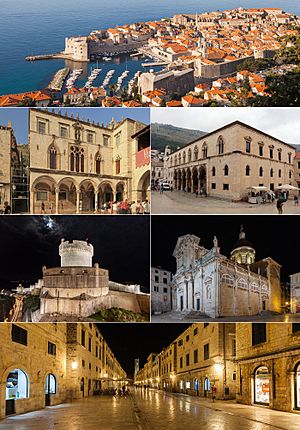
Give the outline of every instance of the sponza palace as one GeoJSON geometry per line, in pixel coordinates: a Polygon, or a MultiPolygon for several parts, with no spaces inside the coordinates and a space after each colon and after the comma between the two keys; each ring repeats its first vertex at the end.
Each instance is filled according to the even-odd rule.
{"type": "Polygon", "coordinates": [[[166,146],[164,161],[164,173],[165,177],[175,190],[190,192],[206,192],[209,196],[239,201],[244,199],[249,191],[247,187],[258,186],[265,186],[272,190],[284,184],[297,185],[294,176],[294,168],[295,148],[291,145],[239,121],[235,121],[207,134],[172,153],[170,147],[166,146]]]}
{"type": "Polygon", "coordinates": [[[29,110],[29,145],[21,145],[30,154],[25,157],[28,161],[16,186],[14,170],[15,164],[15,152],[20,152],[20,145],[16,147],[12,123],[0,128],[0,185],[4,184],[0,195],[2,202],[6,199],[12,207],[14,213],[21,211],[25,212],[30,207],[30,213],[97,213],[106,202],[127,200],[132,201],[150,199],[150,127],[138,121],[128,118],[124,118],[118,122],[112,118],[109,124],[105,125],[87,119],[76,117],[72,114],[44,110],[34,108],[29,110]],[[21,198],[27,198],[27,204],[23,204],[23,210],[14,203],[21,198]],[[24,190],[28,182],[28,191],[24,190]],[[22,185],[20,189],[19,181],[22,185]]]}

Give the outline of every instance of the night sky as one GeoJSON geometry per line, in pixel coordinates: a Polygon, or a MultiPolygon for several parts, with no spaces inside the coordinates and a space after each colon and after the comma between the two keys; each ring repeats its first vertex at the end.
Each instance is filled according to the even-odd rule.
{"type": "Polygon", "coordinates": [[[142,368],[146,361],[148,356],[151,352],[158,353],[165,347],[166,347],[189,326],[189,324],[177,323],[152,323],[148,324],[144,323],[118,323],[110,324],[105,323],[103,324],[97,324],[104,337],[122,366],[129,376],[132,376],[134,371],[134,358],[140,358],[140,368],[142,368]]]}
{"type": "Polygon", "coordinates": [[[160,266],[175,273],[176,269],[176,259],[172,256],[178,237],[187,234],[193,234],[201,238],[200,244],[206,248],[211,249],[213,245],[213,236],[217,236],[221,253],[228,257],[234,245],[238,239],[241,224],[243,224],[246,235],[246,239],[251,242],[256,252],[256,261],[267,257],[271,257],[282,266],[281,273],[282,281],[289,281],[289,275],[300,271],[299,246],[299,237],[298,233],[299,223],[299,216],[234,216],[222,216],[204,215],[178,216],[174,215],[172,216],[152,216],[151,225],[152,236],[151,249],[151,265],[155,267],[160,266]]]}
{"type": "Polygon", "coordinates": [[[101,268],[108,269],[110,273],[110,280],[120,282],[128,282],[137,283],[145,287],[144,291],[149,291],[149,216],[67,216],[0,216],[0,236],[1,240],[0,253],[1,268],[0,273],[0,288],[9,289],[16,288],[17,284],[23,281],[24,286],[37,281],[42,275],[42,268],[45,264],[47,268],[60,266],[60,259],[58,250],[61,238],[76,240],[88,240],[94,247],[93,264],[98,261],[101,268]]]}

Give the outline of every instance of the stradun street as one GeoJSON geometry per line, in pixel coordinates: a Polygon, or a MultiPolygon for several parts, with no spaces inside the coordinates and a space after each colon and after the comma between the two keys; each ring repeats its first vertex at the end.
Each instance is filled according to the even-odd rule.
{"type": "Polygon", "coordinates": [[[239,430],[273,430],[277,429],[292,430],[298,429],[300,425],[300,416],[292,414],[275,411],[264,407],[239,405],[232,401],[218,401],[212,402],[211,398],[206,399],[143,388],[137,389],[132,389],[132,395],[123,398],[107,396],[95,397],[56,406],[48,407],[43,410],[7,418],[1,421],[0,430],[43,430],[47,429],[64,430],[92,430],[96,429],[107,430],[149,430],[180,429],[187,428],[191,430],[197,429],[209,430],[213,429],[220,430],[234,429],[239,430]]]}

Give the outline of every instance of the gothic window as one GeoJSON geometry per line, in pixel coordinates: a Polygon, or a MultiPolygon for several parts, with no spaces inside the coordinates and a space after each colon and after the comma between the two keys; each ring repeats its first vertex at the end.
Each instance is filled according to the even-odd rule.
{"type": "Polygon", "coordinates": [[[262,177],[263,175],[263,169],[261,166],[259,169],[259,176],[262,177]]]}
{"type": "Polygon", "coordinates": [[[216,169],[213,165],[212,170],[212,176],[216,176],[216,169]]]}
{"type": "Polygon", "coordinates": [[[70,169],[71,171],[80,173],[84,172],[84,149],[80,147],[76,146],[71,146],[70,163],[70,169]]]}
{"type": "Polygon", "coordinates": [[[259,144],[259,156],[263,156],[263,144],[259,144]]]}
{"type": "Polygon", "coordinates": [[[278,149],[278,160],[281,161],[282,152],[281,149],[278,149]]]}
{"type": "Polygon", "coordinates": [[[222,136],[221,135],[218,139],[218,143],[217,145],[218,149],[218,153],[219,155],[224,153],[224,141],[222,136]]]}
{"type": "Polygon", "coordinates": [[[187,162],[186,161],[186,154],[187,153],[183,152],[183,163],[187,162]]]}
{"type": "Polygon", "coordinates": [[[99,174],[101,173],[101,155],[98,151],[95,157],[95,161],[96,173],[99,174]]]}
{"type": "Polygon", "coordinates": [[[175,155],[175,165],[177,165],[177,155],[175,155]]]}
{"type": "Polygon", "coordinates": [[[194,148],[194,161],[197,161],[198,159],[198,148],[196,145],[194,148]]]}
{"type": "Polygon", "coordinates": [[[246,167],[246,176],[250,176],[250,167],[248,164],[246,167]]]}
{"type": "Polygon", "coordinates": [[[270,147],[269,148],[269,156],[272,160],[273,159],[274,147],[272,146],[270,147]]]}
{"type": "Polygon", "coordinates": [[[225,165],[224,170],[224,176],[228,176],[229,172],[229,170],[228,165],[225,165]]]}
{"type": "Polygon", "coordinates": [[[270,172],[270,177],[273,177],[273,169],[271,167],[270,172]]]}
{"type": "Polygon", "coordinates": [[[202,147],[202,158],[205,158],[203,159],[207,158],[207,146],[205,142],[202,147]]]}
{"type": "Polygon", "coordinates": [[[54,145],[51,145],[49,151],[49,159],[50,169],[56,169],[57,167],[57,153],[56,149],[54,145]]]}
{"type": "Polygon", "coordinates": [[[178,164],[181,164],[181,155],[179,152],[178,159],[178,164]]]}
{"type": "Polygon", "coordinates": [[[121,161],[119,157],[118,160],[117,158],[115,162],[116,168],[116,174],[120,174],[121,169],[121,165],[120,163],[121,161]]]}
{"type": "Polygon", "coordinates": [[[190,148],[188,151],[188,162],[191,162],[192,157],[192,153],[190,148]]]}
{"type": "Polygon", "coordinates": [[[288,156],[288,162],[290,165],[291,161],[291,153],[289,153],[288,156]]]}

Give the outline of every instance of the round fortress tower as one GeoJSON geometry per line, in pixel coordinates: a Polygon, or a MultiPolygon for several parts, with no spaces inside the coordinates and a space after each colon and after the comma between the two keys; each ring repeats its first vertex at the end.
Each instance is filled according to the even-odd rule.
{"type": "Polygon", "coordinates": [[[93,246],[86,241],[75,240],[73,241],[66,241],[63,239],[61,239],[61,243],[59,247],[59,254],[61,258],[61,267],[92,267],[92,258],[94,254],[93,246]]]}

